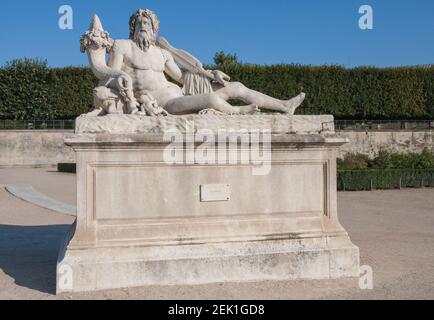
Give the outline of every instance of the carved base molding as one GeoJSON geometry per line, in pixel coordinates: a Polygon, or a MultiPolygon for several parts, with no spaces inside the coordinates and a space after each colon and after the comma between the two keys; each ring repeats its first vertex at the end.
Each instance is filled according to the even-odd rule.
{"type": "Polygon", "coordinates": [[[72,287],[62,287],[62,282],[58,282],[58,293],[66,291],[77,292],[154,285],[191,285],[222,282],[232,282],[299,279],[326,279],[359,276],[359,249],[349,241],[348,235],[326,237],[320,236],[311,238],[261,241],[249,241],[163,246],[97,247],[84,250],[67,250],[59,264],[59,277],[63,276],[66,269],[61,267],[68,264],[73,272],[72,287]]]}

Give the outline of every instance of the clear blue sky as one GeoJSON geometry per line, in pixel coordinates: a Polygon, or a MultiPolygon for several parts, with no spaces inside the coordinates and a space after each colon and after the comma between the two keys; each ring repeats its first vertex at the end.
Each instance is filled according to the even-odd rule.
{"type": "Polygon", "coordinates": [[[317,65],[324,64],[337,64],[350,67],[364,65],[389,66],[434,64],[434,0],[428,0],[266,0],[220,0],[216,1],[194,0],[130,0],[126,1],[102,0],[2,0],[0,12],[0,65],[11,59],[22,57],[35,57],[47,59],[51,66],[87,65],[86,56],[79,52],[79,37],[87,28],[94,12],[99,15],[105,28],[113,38],[128,38],[128,18],[135,9],[147,7],[156,12],[161,19],[161,33],[174,45],[190,52],[206,63],[210,63],[215,53],[222,50],[228,53],[236,53],[243,62],[263,64],[296,63],[317,65]],[[74,10],[74,28],[71,32],[58,29],[58,8],[64,4],[70,4],[74,10]],[[374,10],[374,30],[363,31],[358,28],[359,15],[358,10],[362,4],[370,4],[374,10]]]}

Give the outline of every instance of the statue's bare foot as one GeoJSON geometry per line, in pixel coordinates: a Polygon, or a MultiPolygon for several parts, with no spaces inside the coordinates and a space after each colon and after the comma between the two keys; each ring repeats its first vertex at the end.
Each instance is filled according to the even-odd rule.
{"type": "Polygon", "coordinates": [[[302,92],[297,96],[289,100],[283,102],[287,110],[287,114],[294,115],[295,111],[303,102],[305,100],[306,94],[302,92]]]}
{"type": "Polygon", "coordinates": [[[257,105],[253,104],[249,105],[236,107],[233,108],[236,110],[233,114],[241,114],[245,115],[250,114],[254,114],[258,112],[260,112],[260,110],[257,105]]]}

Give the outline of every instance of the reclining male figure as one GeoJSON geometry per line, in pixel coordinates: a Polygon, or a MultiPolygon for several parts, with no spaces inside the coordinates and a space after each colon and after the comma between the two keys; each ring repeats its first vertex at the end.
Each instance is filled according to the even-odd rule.
{"type": "Polygon", "coordinates": [[[200,75],[193,75],[193,85],[199,88],[194,95],[186,95],[184,90],[167,80],[165,73],[178,83],[185,85],[189,75],[183,73],[170,52],[158,45],[159,20],[155,13],[147,9],[136,11],[130,19],[130,40],[116,40],[111,50],[109,65],[112,69],[124,71],[131,77],[134,95],[138,102],[142,105],[149,102],[150,97],[169,113],[175,115],[197,113],[205,109],[213,109],[226,114],[249,114],[257,112],[259,108],[290,114],[294,114],[296,108],[301,105],[305,97],[304,92],[290,100],[280,100],[250,89],[238,82],[229,82],[229,77],[220,71],[209,72],[213,77],[212,81],[200,75]],[[230,99],[237,99],[245,102],[249,105],[235,107],[226,102],[230,99]]]}

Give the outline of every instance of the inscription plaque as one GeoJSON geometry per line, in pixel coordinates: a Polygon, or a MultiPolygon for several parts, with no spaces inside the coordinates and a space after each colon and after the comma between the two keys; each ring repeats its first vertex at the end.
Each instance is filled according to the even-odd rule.
{"type": "Polygon", "coordinates": [[[231,192],[230,187],[230,185],[226,184],[208,184],[206,185],[201,185],[200,188],[200,194],[201,202],[208,202],[225,201],[229,201],[230,199],[231,192]]]}

